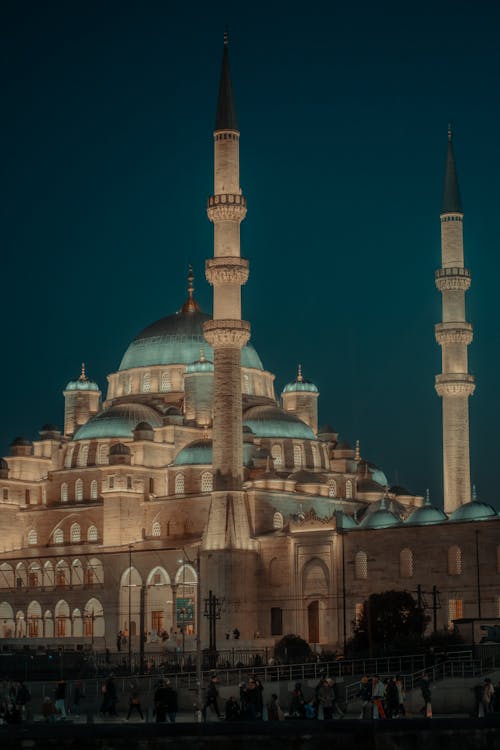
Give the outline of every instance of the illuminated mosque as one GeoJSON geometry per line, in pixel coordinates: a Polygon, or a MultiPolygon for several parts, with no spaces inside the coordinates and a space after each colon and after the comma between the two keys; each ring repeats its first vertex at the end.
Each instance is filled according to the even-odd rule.
{"type": "Polygon", "coordinates": [[[338,648],[346,642],[368,594],[393,589],[415,591],[418,585],[439,591],[438,628],[446,628],[456,619],[500,616],[500,528],[496,511],[470,491],[468,401],[476,386],[468,370],[467,349],[474,333],[465,313],[465,294],[470,285],[470,273],[464,266],[462,233],[463,215],[450,132],[441,220],[442,267],[435,272],[435,283],[442,296],[442,320],[434,332],[442,351],[442,369],[435,386],[443,405],[444,508],[399,486],[389,487],[384,472],[360,454],[359,442],[351,448],[331,426],[318,427],[319,389],[300,368],[277,397],[272,373],[266,370],[250,338],[250,324],[241,318],[241,287],[249,278],[249,261],[240,256],[240,225],[247,215],[247,203],[239,182],[239,134],[225,38],[214,134],[214,188],[206,209],[214,230],[214,256],[206,261],[206,277],[213,289],[213,315],[201,310],[196,300],[193,273],[189,271],[187,293],[179,290],[179,310],[149,325],[128,345],[117,370],[109,375],[106,397],[83,369],[64,389],[64,427],[44,424],[36,441],[16,437],[0,467],[0,639],[39,643],[89,643],[114,650],[117,632],[129,633],[135,651],[141,639],[182,632],[186,649],[192,649],[199,618],[203,646],[207,643],[207,621],[201,614],[210,591],[220,602],[217,638],[238,627],[241,645],[272,644],[286,633],[297,633],[319,647],[338,648]]]}

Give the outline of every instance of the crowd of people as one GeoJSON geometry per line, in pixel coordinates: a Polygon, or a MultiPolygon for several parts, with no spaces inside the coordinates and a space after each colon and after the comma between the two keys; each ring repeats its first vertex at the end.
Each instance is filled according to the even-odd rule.
{"type": "MultiPolygon", "coordinates": [[[[371,679],[366,676],[361,677],[360,688],[358,695],[362,702],[362,707],[359,719],[391,719],[406,716],[405,704],[406,694],[404,683],[400,675],[392,676],[381,680],[379,675],[374,675],[371,679]]],[[[427,716],[431,715],[430,690],[430,684],[427,675],[423,675],[420,686],[424,702],[423,711],[427,716]]]]}

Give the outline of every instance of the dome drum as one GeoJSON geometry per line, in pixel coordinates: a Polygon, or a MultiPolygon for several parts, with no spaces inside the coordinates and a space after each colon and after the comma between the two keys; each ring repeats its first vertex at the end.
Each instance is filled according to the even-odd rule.
{"type": "Polygon", "coordinates": [[[33,444],[30,440],[20,437],[16,437],[12,442],[10,447],[12,456],[21,457],[25,457],[33,455],[33,444]]]}

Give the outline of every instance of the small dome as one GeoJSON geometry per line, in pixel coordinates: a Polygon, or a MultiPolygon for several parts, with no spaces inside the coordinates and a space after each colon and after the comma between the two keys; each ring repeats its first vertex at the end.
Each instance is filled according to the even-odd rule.
{"type": "Polygon", "coordinates": [[[109,451],[109,456],[126,455],[130,455],[131,452],[129,447],[122,443],[117,443],[112,445],[109,451]]]}
{"type": "MultiPolygon", "coordinates": [[[[212,440],[206,439],[194,441],[185,446],[176,456],[173,463],[175,466],[190,465],[212,465],[212,440]]],[[[254,450],[252,446],[243,444],[243,463],[245,466],[251,463],[254,450]]]]}
{"type": "Polygon", "coordinates": [[[447,515],[439,508],[431,504],[429,494],[427,491],[425,502],[423,506],[415,510],[410,516],[405,523],[408,525],[431,525],[436,523],[440,523],[447,520],[447,515]]]}
{"type": "Polygon", "coordinates": [[[79,391],[99,391],[99,387],[95,382],[90,380],[87,376],[85,370],[85,365],[86,364],[82,363],[81,373],[78,379],[69,382],[66,386],[65,390],[68,391],[78,390],[79,391]]]}
{"type": "Polygon", "coordinates": [[[161,415],[152,408],[143,404],[131,403],[126,403],[115,405],[93,417],[78,429],[73,439],[78,440],[83,439],[123,437],[132,438],[134,430],[139,423],[146,422],[156,428],[164,424],[161,415]]]}
{"type": "Polygon", "coordinates": [[[260,437],[276,437],[315,440],[315,436],[311,428],[294,415],[284,411],[278,407],[273,405],[259,405],[248,408],[243,417],[243,424],[251,429],[255,436],[260,437]]]}
{"type": "Polygon", "coordinates": [[[13,446],[30,446],[32,445],[32,441],[22,437],[16,437],[12,442],[10,445],[13,446]]]}
{"type": "Polygon", "coordinates": [[[48,423],[43,425],[40,431],[43,432],[58,432],[60,431],[58,426],[53,424],[48,423]]]}
{"type": "Polygon", "coordinates": [[[143,421],[139,423],[136,426],[134,431],[148,431],[153,432],[153,427],[147,422],[143,421]]]}
{"type": "Polygon", "coordinates": [[[484,520],[488,518],[496,517],[498,515],[495,509],[490,504],[483,502],[477,500],[475,489],[473,487],[473,500],[460,506],[451,514],[450,519],[452,521],[463,521],[484,520]]]}
{"type": "Polygon", "coordinates": [[[282,393],[298,392],[302,392],[319,393],[317,386],[310,381],[305,379],[302,375],[301,364],[298,367],[298,373],[296,379],[287,384],[283,389],[282,393]]]}
{"type": "Polygon", "coordinates": [[[213,362],[205,358],[203,347],[200,351],[200,358],[196,361],[190,364],[186,368],[186,374],[205,372],[214,372],[214,366],[213,362]]]}
{"type": "Polygon", "coordinates": [[[363,519],[359,525],[361,528],[368,529],[379,529],[399,526],[401,522],[392,512],[387,509],[385,497],[383,498],[379,509],[371,513],[368,513],[363,519]]]}

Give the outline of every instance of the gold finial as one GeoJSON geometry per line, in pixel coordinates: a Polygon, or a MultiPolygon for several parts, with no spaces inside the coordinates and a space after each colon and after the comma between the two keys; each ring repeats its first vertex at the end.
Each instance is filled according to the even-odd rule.
{"type": "Polygon", "coordinates": [[[181,308],[181,312],[200,312],[200,308],[194,298],[194,276],[193,269],[191,264],[189,264],[188,269],[188,298],[184,303],[181,308]]]}
{"type": "Polygon", "coordinates": [[[448,124],[448,141],[451,142],[452,140],[452,124],[450,121],[448,124]]]}
{"type": "Polygon", "coordinates": [[[191,300],[193,297],[194,288],[193,284],[194,280],[194,276],[192,266],[193,265],[189,264],[188,269],[188,295],[191,300]]]}
{"type": "Polygon", "coordinates": [[[301,364],[298,364],[298,371],[297,378],[297,382],[303,382],[302,368],[301,364]]]}
{"type": "Polygon", "coordinates": [[[428,488],[426,490],[425,501],[425,505],[428,506],[430,505],[430,492],[428,488]]]}
{"type": "Polygon", "coordinates": [[[472,487],[472,501],[475,502],[477,501],[477,492],[475,484],[472,487]]]}
{"type": "Polygon", "coordinates": [[[360,461],[360,443],[359,438],[357,441],[356,439],[355,450],[355,459],[356,461],[360,461]]]}
{"type": "Polygon", "coordinates": [[[229,38],[229,33],[227,25],[224,31],[224,46],[228,46],[229,38]]]}
{"type": "Polygon", "coordinates": [[[83,382],[87,380],[87,378],[85,370],[85,364],[83,361],[81,364],[81,373],[79,377],[79,380],[83,382]]]}

